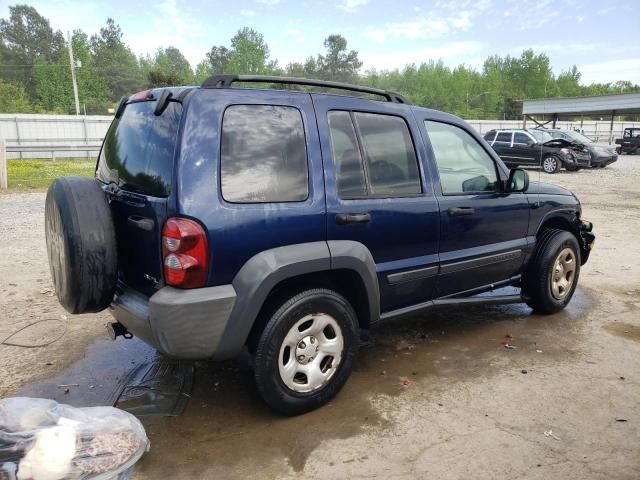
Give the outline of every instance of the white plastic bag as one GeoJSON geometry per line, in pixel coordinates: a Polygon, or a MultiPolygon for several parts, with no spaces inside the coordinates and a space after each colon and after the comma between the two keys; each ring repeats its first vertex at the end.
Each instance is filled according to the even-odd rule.
{"type": "Polygon", "coordinates": [[[0,480],[42,480],[103,479],[119,478],[130,473],[132,467],[149,447],[149,441],[141,422],[131,414],[112,407],[77,408],[58,403],[52,400],[22,397],[0,399],[0,480]]]}

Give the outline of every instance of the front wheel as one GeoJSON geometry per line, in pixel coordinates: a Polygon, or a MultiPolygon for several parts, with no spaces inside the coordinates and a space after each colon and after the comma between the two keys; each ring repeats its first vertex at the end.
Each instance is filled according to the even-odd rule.
{"type": "Polygon", "coordinates": [[[536,312],[547,314],[555,313],[566,307],[575,292],[579,276],[581,263],[579,246],[576,238],[570,231],[551,229],[544,232],[538,240],[536,250],[524,275],[523,282],[523,292],[527,300],[527,304],[536,312]]]}
{"type": "Polygon", "coordinates": [[[268,405],[282,414],[293,415],[304,413],[324,405],[339,391],[349,377],[358,349],[358,321],[353,308],[345,298],[336,292],[325,289],[312,289],[294,296],[280,306],[270,317],[261,335],[256,348],[254,365],[255,379],[259,392],[268,405]]]}
{"type": "Polygon", "coordinates": [[[551,174],[558,172],[561,168],[559,160],[554,156],[548,156],[543,159],[542,167],[545,172],[551,174]]]}

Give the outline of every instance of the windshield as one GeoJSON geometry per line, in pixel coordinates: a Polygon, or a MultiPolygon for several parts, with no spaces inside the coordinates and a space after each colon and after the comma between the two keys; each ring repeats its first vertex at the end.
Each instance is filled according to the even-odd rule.
{"type": "Polygon", "coordinates": [[[585,144],[588,143],[593,143],[593,141],[587,137],[583,135],[578,132],[568,130],[570,131],[564,131],[562,132],[569,136],[576,142],[585,144]]]}
{"type": "Polygon", "coordinates": [[[549,133],[537,130],[532,130],[528,131],[533,135],[537,142],[541,143],[545,143],[549,141],[553,140],[553,138],[549,133]]]}

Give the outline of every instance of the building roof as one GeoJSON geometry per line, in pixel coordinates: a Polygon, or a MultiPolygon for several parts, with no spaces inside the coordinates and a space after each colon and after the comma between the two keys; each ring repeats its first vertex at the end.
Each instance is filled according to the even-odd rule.
{"type": "Polygon", "coordinates": [[[532,99],[523,101],[523,114],[528,115],[556,115],[559,117],[573,117],[581,115],[596,115],[627,114],[640,113],[640,93],[631,93],[627,94],[620,94],[582,97],[562,98],[532,99]]]}

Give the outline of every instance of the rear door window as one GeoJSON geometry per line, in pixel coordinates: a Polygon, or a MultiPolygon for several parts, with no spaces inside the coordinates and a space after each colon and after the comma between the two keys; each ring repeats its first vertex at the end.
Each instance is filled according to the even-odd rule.
{"type": "Polygon", "coordinates": [[[159,117],[153,113],[156,103],[147,101],[127,105],[121,117],[114,120],[107,134],[100,153],[97,170],[97,178],[106,183],[115,183],[127,190],[159,197],[167,197],[170,193],[172,181],[174,158],[179,124],[182,113],[182,106],[178,103],[170,102],[163,113],[159,117]]]}
{"type": "Polygon", "coordinates": [[[308,163],[303,123],[300,111],[294,107],[263,105],[234,105],[227,108],[223,116],[221,143],[221,189],[223,198],[230,203],[294,202],[305,201],[308,197],[308,163]]]}
{"type": "Polygon", "coordinates": [[[512,134],[512,132],[499,132],[496,138],[495,143],[506,143],[511,144],[512,134]]]}
{"type": "Polygon", "coordinates": [[[422,193],[422,188],[415,150],[407,124],[403,118],[391,115],[342,111],[332,111],[327,115],[331,134],[331,141],[339,198],[348,199],[370,197],[387,198],[409,196],[422,193]]]}

